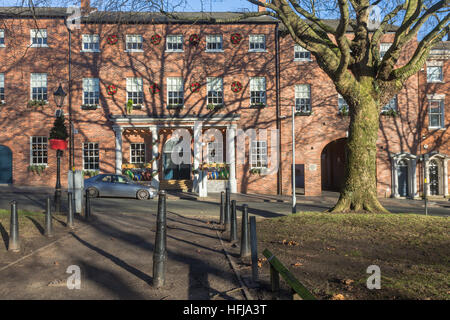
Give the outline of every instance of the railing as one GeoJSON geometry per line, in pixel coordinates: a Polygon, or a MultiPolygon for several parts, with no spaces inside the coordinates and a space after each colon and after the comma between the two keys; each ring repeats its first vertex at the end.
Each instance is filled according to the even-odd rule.
{"type": "Polygon", "coordinates": [[[297,280],[287,268],[266,248],[263,253],[270,265],[270,274],[271,288],[273,292],[279,291],[280,285],[280,274],[293,290],[304,300],[316,300],[316,298],[301,282],[297,280]]]}

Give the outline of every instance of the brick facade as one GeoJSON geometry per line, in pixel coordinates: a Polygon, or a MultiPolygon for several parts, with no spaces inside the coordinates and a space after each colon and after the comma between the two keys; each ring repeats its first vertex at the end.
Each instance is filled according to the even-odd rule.
{"type": "MultiPolygon", "coordinates": [[[[48,166],[40,176],[26,170],[30,163],[30,139],[34,136],[47,136],[53,122],[56,108],[52,95],[60,82],[65,91],[70,91],[64,106],[64,112],[69,118],[69,104],[75,130],[74,141],[74,168],[83,170],[83,143],[99,143],[99,172],[116,172],[118,163],[115,127],[122,127],[122,158],[119,163],[130,163],[130,143],[145,143],[147,162],[153,162],[153,144],[157,143],[158,154],[162,155],[164,145],[176,129],[184,128],[193,133],[195,120],[203,122],[203,130],[216,127],[225,136],[231,128],[243,130],[280,129],[280,170],[266,175],[250,174],[250,147],[247,140],[244,163],[236,163],[236,192],[274,194],[280,193],[291,194],[292,126],[292,107],[295,102],[295,84],[310,84],[312,115],[295,116],[296,166],[306,195],[320,195],[322,191],[323,151],[331,142],[346,138],[349,118],[338,114],[338,96],[333,84],[312,57],[310,61],[294,61],[294,44],[289,37],[280,37],[279,68],[279,104],[277,104],[277,53],[276,46],[277,24],[270,18],[225,25],[156,22],[134,23],[112,23],[107,20],[86,19],[81,25],[81,29],[72,31],[69,49],[69,32],[64,23],[64,10],[52,14],[52,19],[43,14],[37,19],[13,16],[2,20],[5,37],[5,47],[0,48],[1,70],[5,79],[5,104],[1,106],[0,122],[3,130],[0,136],[0,144],[12,150],[13,183],[19,185],[55,185],[56,151],[48,150],[48,166]],[[48,105],[28,108],[30,97],[30,73],[47,73],[48,105]],[[167,110],[167,77],[182,77],[184,86],[184,108],[180,110],[167,110]],[[213,112],[207,109],[207,77],[219,77],[223,79],[224,108],[213,112]],[[143,107],[127,116],[127,78],[143,78],[143,107]],[[83,81],[86,77],[99,79],[99,108],[95,110],[82,110],[83,98],[83,81]],[[266,107],[260,108],[250,107],[250,77],[264,77],[266,81],[266,107]],[[30,28],[48,29],[48,48],[30,48],[30,28]],[[166,52],[166,35],[183,35],[183,52],[166,52]],[[84,34],[100,36],[99,52],[83,52],[82,39],[84,34]],[[223,50],[219,52],[206,52],[206,35],[223,35],[223,50]],[[126,35],[142,35],[143,46],[141,52],[127,52],[125,45],[126,35]],[[266,49],[261,52],[250,52],[248,39],[251,34],[265,35],[266,49]],[[232,81],[240,81],[244,88],[237,94],[230,89],[232,81]],[[233,33],[240,33],[244,37],[239,44],[232,44],[229,37],[233,33]],[[198,45],[190,45],[188,38],[197,33],[201,39],[198,45]],[[108,44],[107,37],[116,34],[119,40],[116,44],[108,44]],[[117,93],[109,96],[106,89],[110,85],[117,86],[117,93]],[[194,81],[201,84],[199,92],[191,91],[190,86],[194,81]],[[153,44],[150,40],[155,33],[161,36],[161,43],[153,44]],[[150,86],[155,83],[162,89],[156,94],[151,93],[150,86]],[[69,50],[71,59],[71,85],[69,90],[69,50]],[[157,126],[157,137],[152,137],[151,128],[157,126]]],[[[377,164],[378,192],[380,196],[393,196],[392,154],[407,154],[418,156],[424,153],[424,143],[443,154],[450,155],[447,129],[430,132],[426,125],[428,114],[422,101],[428,92],[448,93],[448,81],[426,87],[426,74],[421,72],[410,78],[398,98],[398,117],[381,116],[377,164]]],[[[67,171],[69,167],[68,150],[62,162],[62,185],[67,186],[67,171]]],[[[163,159],[161,155],[157,160],[160,181],[164,180],[163,159]]],[[[269,131],[267,139],[269,165],[272,145],[269,131]]],[[[450,112],[445,112],[445,129],[449,122],[450,112]]],[[[444,77],[448,72],[448,56],[445,60],[444,77]]],[[[383,41],[389,42],[393,35],[388,33],[383,41]]],[[[421,178],[419,165],[416,173],[419,183],[421,178]]],[[[194,155],[191,141],[191,160],[194,155]]]]}

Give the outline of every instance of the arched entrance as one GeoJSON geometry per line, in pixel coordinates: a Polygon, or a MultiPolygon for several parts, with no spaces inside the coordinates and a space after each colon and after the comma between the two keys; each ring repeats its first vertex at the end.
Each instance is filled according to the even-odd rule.
{"type": "Polygon", "coordinates": [[[347,146],[347,138],[343,138],[330,142],[323,150],[321,156],[321,173],[322,189],[325,190],[336,191],[340,191],[340,190],[344,183],[347,158],[347,154],[346,150],[347,146]]]}
{"type": "MultiPolygon", "coordinates": [[[[186,163],[178,164],[174,163],[172,156],[173,152],[177,152],[174,147],[179,143],[179,139],[172,138],[167,141],[164,146],[163,151],[162,165],[163,167],[163,180],[189,180],[191,171],[191,164],[184,164],[186,163]]],[[[182,149],[178,154],[179,157],[182,158],[184,154],[182,149]]],[[[190,157],[190,151],[189,154],[190,157]]]]}
{"type": "Polygon", "coordinates": [[[1,145],[0,146],[0,184],[12,184],[12,152],[8,147],[1,145]]]}

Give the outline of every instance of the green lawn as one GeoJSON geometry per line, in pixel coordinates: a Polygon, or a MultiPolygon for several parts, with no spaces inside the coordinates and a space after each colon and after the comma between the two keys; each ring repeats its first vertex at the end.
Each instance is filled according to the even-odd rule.
{"type": "Polygon", "coordinates": [[[337,214],[308,212],[272,219],[265,219],[258,223],[259,250],[269,249],[309,288],[319,297],[326,299],[340,293],[347,299],[450,299],[450,223],[448,218],[408,214],[337,214]],[[369,265],[378,265],[381,270],[381,290],[368,290],[365,282],[369,276],[366,271],[369,265]]]}

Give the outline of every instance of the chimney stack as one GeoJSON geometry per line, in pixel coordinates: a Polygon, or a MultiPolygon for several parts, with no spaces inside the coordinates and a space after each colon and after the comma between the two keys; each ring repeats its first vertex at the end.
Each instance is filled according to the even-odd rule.
{"type": "MultiPolygon", "coordinates": [[[[266,7],[262,6],[258,6],[258,12],[264,12],[266,11],[266,7]]],[[[265,3],[266,3],[266,0],[259,0],[260,2],[265,3]]]]}
{"type": "Polygon", "coordinates": [[[92,8],[91,5],[90,0],[81,0],[81,12],[83,16],[90,15],[88,14],[92,12],[97,10],[95,9],[97,8],[92,8]]]}

